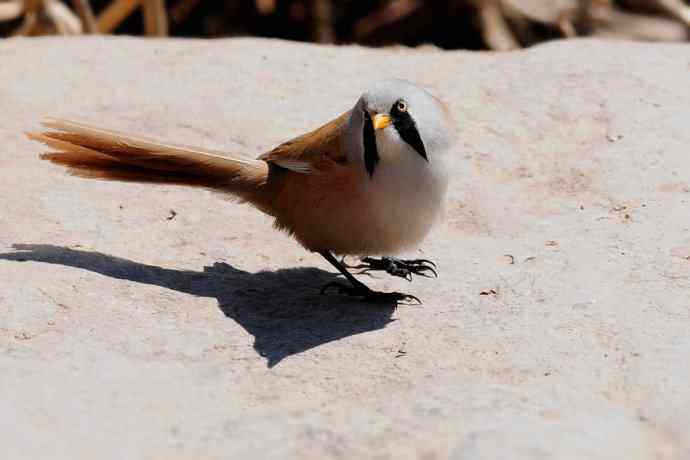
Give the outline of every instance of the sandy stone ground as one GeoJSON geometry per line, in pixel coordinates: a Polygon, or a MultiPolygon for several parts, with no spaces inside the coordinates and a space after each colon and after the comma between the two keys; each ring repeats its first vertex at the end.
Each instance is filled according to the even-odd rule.
{"type": "Polygon", "coordinates": [[[690,46],[576,40],[505,54],[318,46],[254,39],[219,40],[47,39],[0,41],[0,459],[374,458],[379,459],[688,459],[690,453],[690,46]],[[21,136],[45,115],[71,117],[169,140],[254,156],[349,109],[370,81],[393,76],[415,80],[445,100],[454,114],[458,138],[447,218],[413,255],[433,259],[439,266],[439,279],[396,280],[380,276],[366,281],[376,288],[406,290],[424,299],[424,306],[376,307],[318,293],[320,285],[337,278],[327,263],[271,228],[270,219],[210,192],[183,188],[96,182],[73,178],[36,158],[43,148],[21,136]]]}

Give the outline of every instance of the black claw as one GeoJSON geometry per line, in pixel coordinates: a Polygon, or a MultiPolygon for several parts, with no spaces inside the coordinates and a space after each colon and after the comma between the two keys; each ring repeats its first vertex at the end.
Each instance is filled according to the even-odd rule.
{"type": "Polygon", "coordinates": [[[412,260],[408,260],[402,261],[407,264],[412,265],[430,265],[435,268],[436,268],[436,264],[432,261],[427,259],[414,259],[412,260]]]}
{"type": "Polygon", "coordinates": [[[402,298],[401,301],[413,301],[417,303],[418,305],[422,305],[422,301],[417,297],[413,295],[409,294],[405,294],[397,293],[398,292],[392,294],[399,294],[403,296],[403,300],[402,298]]]}
{"type": "MultiPolygon", "coordinates": [[[[373,291],[364,284],[357,280],[347,269],[348,266],[343,258],[340,262],[329,250],[324,250],[319,252],[327,261],[337,269],[352,285],[348,285],[337,282],[332,282],[328,283],[321,288],[321,294],[325,294],[331,289],[336,289],[338,294],[360,297],[364,300],[372,301],[381,303],[386,302],[394,302],[396,305],[400,303],[408,304],[414,302],[421,305],[422,303],[418,297],[412,295],[396,292],[381,292],[373,291]]],[[[370,263],[364,260],[360,267],[366,271],[375,270],[398,271],[397,276],[401,276],[411,280],[411,273],[422,274],[426,277],[425,270],[430,270],[435,273],[432,267],[423,264],[411,265],[415,269],[410,272],[405,270],[396,263],[398,259],[386,258],[379,260],[368,258],[370,263]]]]}
{"type": "Polygon", "coordinates": [[[349,286],[338,282],[329,282],[321,288],[321,294],[324,295],[331,289],[335,289],[337,294],[342,295],[346,295],[354,297],[361,297],[362,299],[377,302],[390,302],[403,303],[407,304],[413,301],[420,305],[422,304],[421,300],[414,295],[396,292],[384,292],[374,291],[368,288],[362,288],[353,286],[349,286]]]}
{"type": "Polygon", "coordinates": [[[429,260],[425,259],[402,260],[390,257],[383,257],[379,259],[368,257],[364,257],[359,265],[348,268],[363,269],[364,273],[372,271],[385,271],[391,275],[403,278],[411,282],[413,275],[428,277],[438,277],[436,270],[436,264],[429,260]]]}

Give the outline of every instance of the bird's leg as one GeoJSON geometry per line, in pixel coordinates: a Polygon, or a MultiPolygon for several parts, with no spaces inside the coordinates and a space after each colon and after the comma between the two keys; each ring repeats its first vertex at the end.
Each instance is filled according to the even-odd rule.
{"type": "Polygon", "coordinates": [[[414,301],[421,304],[421,301],[416,297],[412,295],[396,292],[380,292],[372,290],[360,281],[355,278],[339,260],[329,251],[320,251],[319,253],[344,276],[351,284],[351,286],[336,282],[329,283],[322,287],[321,293],[324,294],[330,289],[335,289],[338,293],[361,297],[366,300],[370,300],[382,302],[390,301],[399,302],[405,302],[414,301]]]}
{"type": "Polygon", "coordinates": [[[393,257],[382,257],[378,259],[371,257],[363,257],[359,265],[351,266],[347,266],[347,268],[362,270],[360,273],[367,273],[371,271],[384,271],[393,276],[404,278],[411,282],[413,274],[426,277],[437,277],[436,266],[432,261],[425,259],[418,259],[404,260],[393,257]]]}

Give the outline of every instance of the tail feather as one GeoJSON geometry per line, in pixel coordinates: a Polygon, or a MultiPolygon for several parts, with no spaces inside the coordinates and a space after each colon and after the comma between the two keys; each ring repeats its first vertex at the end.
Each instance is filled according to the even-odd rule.
{"type": "Polygon", "coordinates": [[[45,144],[57,151],[42,154],[41,158],[67,168],[70,174],[80,177],[105,180],[186,185],[209,188],[234,194],[245,200],[259,203],[267,178],[268,166],[264,161],[233,158],[224,156],[220,152],[182,145],[162,143],[143,137],[105,129],[73,121],[57,119],[47,119],[42,123],[51,131],[26,133],[28,138],[45,144]]]}

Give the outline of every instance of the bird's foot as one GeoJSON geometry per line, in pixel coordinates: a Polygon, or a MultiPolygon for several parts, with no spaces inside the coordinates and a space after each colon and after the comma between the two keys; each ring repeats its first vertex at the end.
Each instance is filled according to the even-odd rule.
{"type": "Polygon", "coordinates": [[[393,302],[397,303],[410,304],[414,302],[420,305],[422,304],[421,300],[416,296],[408,294],[396,292],[381,292],[372,290],[364,285],[360,286],[352,286],[336,282],[330,282],[322,287],[321,294],[325,294],[330,290],[335,290],[339,294],[362,298],[364,300],[380,303],[393,302]]]}
{"type": "Polygon", "coordinates": [[[436,266],[432,261],[425,259],[420,259],[404,260],[392,257],[382,257],[379,259],[371,257],[364,257],[358,265],[353,266],[345,265],[349,268],[362,270],[360,273],[367,273],[371,271],[386,271],[389,275],[400,277],[405,279],[411,281],[413,275],[428,277],[437,277],[436,266]]]}

